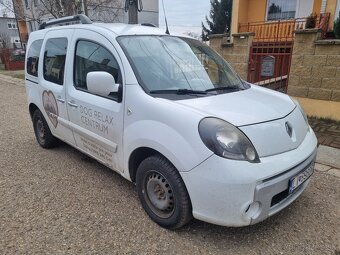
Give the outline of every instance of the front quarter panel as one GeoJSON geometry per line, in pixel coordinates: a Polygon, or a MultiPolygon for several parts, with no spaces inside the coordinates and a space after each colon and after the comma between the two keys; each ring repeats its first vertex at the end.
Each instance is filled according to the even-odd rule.
{"type": "Polygon", "coordinates": [[[124,168],[128,170],[128,163],[131,153],[136,149],[140,147],[148,147],[157,151],[162,154],[181,172],[189,171],[213,154],[210,150],[207,149],[201,140],[198,131],[198,124],[203,116],[186,108],[167,100],[159,100],[148,95],[143,91],[139,85],[128,85],[126,88],[126,113],[124,127],[124,168]]]}

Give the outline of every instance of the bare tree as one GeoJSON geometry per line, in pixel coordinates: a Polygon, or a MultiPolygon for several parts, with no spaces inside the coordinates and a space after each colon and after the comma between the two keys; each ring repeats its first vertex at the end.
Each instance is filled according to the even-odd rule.
{"type": "Polygon", "coordinates": [[[111,22],[117,21],[117,17],[123,12],[123,0],[27,0],[27,7],[23,6],[22,0],[0,0],[0,6],[8,13],[14,13],[17,19],[27,21],[34,21],[40,24],[49,17],[58,18],[73,15],[84,12],[89,15],[90,18],[96,20],[96,21],[111,22]],[[82,9],[84,5],[85,10],[82,9]]]}
{"type": "Polygon", "coordinates": [[[120,16],[124,14],[123,4],[123,0],[86,0],[87,12],[88,15],[92,20],[104,22],[117,22],[118,16],[120,16]]]}
{"type": "Polygon", "coordinates": [[[5,32],[1,32],[0,35],[0,40],[1,48],[9,48],[9,47],[11,43],[10,37],[8,33],[5,32]]]}

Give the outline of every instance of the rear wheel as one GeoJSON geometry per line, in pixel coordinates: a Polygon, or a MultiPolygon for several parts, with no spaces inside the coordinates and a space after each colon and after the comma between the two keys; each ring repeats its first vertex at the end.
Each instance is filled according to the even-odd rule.
{"type": "Polygon", "coordinates": [[[32,121],[33,119],[33,126],[37,142],[38,142],[41,147],[46,148],[52,148],[56,146],[58,142],[58,139],[53,136],[45,119],[40,110],[36,110],[33,114],[32,121]]]}
{"type": "Polygon", "coordinates": [[[161,226],[170,229],[176,229],[181,227],[188,223],[192,218],[192,209],[189,196],[183,181],[176,168],[165,158],[159,155],[154,155],[142,161],[137,170],[136,181],[138,195],[143,207],[151,219],[161,226]]]}

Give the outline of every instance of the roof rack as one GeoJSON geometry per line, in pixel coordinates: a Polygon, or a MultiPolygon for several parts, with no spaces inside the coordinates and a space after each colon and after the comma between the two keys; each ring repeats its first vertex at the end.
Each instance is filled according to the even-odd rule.
{"type": "Polygon", "coordinates": [[[47,27],[55,25],[60,24],[77,21],[80,21],[81,24],[92,24],[92,22],[86,15],[82,14],[80,14],[73,16],[69,16],[56,19],[51,20],[46,22],[44,22],[39,26],[39,30],[45,29],[47,27]]]}

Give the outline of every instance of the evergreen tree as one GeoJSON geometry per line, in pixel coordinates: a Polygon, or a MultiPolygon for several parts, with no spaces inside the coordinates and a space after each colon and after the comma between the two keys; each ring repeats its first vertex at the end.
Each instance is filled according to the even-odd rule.
{"type": "Polygon", "coordinates": [[[211,8],[209,16],[211,18],[206,17],[206,21],[208,25],[208,27],[207,27],[202,23],[202,38],[203,42],[208,40],[208,36],[212,34],[221,34],[228,33],[230,30],[231,22],[232,4],[232,0],[211,0],[211,8]]]}
{"type": "Polygon", "coordinates": [[[339,12],[339,17],[335,20],[334,25],[334,34],[337,39],[340,39],[340,10],[339,12]]]}

